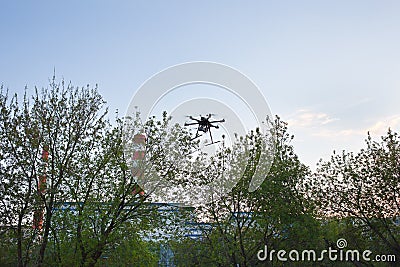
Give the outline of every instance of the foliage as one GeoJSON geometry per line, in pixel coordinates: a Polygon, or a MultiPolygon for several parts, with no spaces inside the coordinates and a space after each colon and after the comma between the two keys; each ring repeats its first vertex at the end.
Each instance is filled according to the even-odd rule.
{"type": "Polygon", "coordinates": [[[369,133],[366,142],[366,147],[356,154],[343,152],[339,154],[334,153],[329,162],[321,162],[317,173],[310,183],[309,187],[318,203],[321,216],[341,218],[341,221],[351,221],[351,231],[358,234],[358,240],[364,240],[360,246],[368,245],[369,249],[377,253],[393,253],[400,257],[400,232],[398,219],[400,214],[400,185],[399,181],[400,175],[400,138],[398,134],[389,130],[386,136],[383,136],[381,142],[373,141],[369,133]]]}
{"type": "Polygon", "coordinates": [[[318,237],[315,242],[312,237],[319,236],[319,224],[313,217],[314,205],[304,198],[299,186],[309,176],[310,172],[306,166],[300,163],[290,144],[293,137],[288,134],[286,124],[277,117],[272,128],[276,139],[271,139],[268,135],[264,136],[258,131],[252,132],[247,136],[238,139],[233,149],[225,149],[220,152],[213,163],[221,168],[215,168],[214,176],[223,175],[221,169],[226,171],[225,175],[240,175],[239,182],[228,195],[200,207],[201,217],[208,221],[212,226],[212,232],[205,231],[205,238],[197,243],[190,240],[183,241],[180,245],[185,248],[189,244],[191,254],[178,250],[177,262],[183,266],[189,262],[194,262],[199,266],[251,266],[264,265],[265,263],[258,260],[257,253],[266,244],[272,249],[295,248],[301,246],[318,246],[318,237]],[[259,189],[253,192],[248,191],[249,184],[253,177],[256,167],[264,167],[263,163],[259,161],[260,149],[266,149],[266,144],[273,140],[275,147],[274,162],[263,183],[259,189]],[[249,154],[251,158],[243,157],[244,154],[249,154]]]}
{"type": "MultiPolygon", "coordinates": [[[[94,266],[105,253],[122,253],[121,249],[138,240],[140,234],[160,220],[155,206],[147,205],[151,192],[139,197],[136,191],[138,187],[137,181],[131,170],[125,151],[127,139],[123,136],[128,127],[138,133],[151,129],[153,137],[164,136],[164,142],[177,142],[183,150],[190,146],[188,139],[178,129],[167,138],[164,133],[168,131],[164,126],[168,120],[165,116],[162,122],[156,122],[154,118],[149,120],[144,127],[135,119],[117,120],[116,126],[112,126],[106,118],[107,110],[104,106],[104,101],[95,88],[86,87],[78,88],[63,82],[59,83],[53,78],[48,89],[36,90],[31,99],[26,92],[20,105],[17,94],[9,98],[7,92],[0,91],[0,137],[1,147],[0,156],[1,198],[0,205],[2,233],[1,237],[4,245],[15,240],[17,244],[15,251],[5,262],[12,258],[17,258],[17,265],[22,266],[31,265],[94,266]],[[35,213],[37,220],[33,219],[35,213]]],[[[154,140],[146,146],[146,151],[154,168],[143,175],[152,175],[167,176],[172,179],[177,172],[171,173],[167,165],[163,164],[167,158],[154,140]]],[[[152,254],[146,245],[146,241],[142,241],[140,246],[132,246],[132,254],[140,250],[142,255],[148,255],[149,263],[153,262],[152,254]]]]}
{"type": "MultiPolygon", "coordinates": [[[[347,249],[370,250],[377,254],[392,254],[400,258],[399,208],[400,204],[400,135],[390,130],[378,143],[368,134],[365,148],[357,153],[348,152],[334,153],[329,161],[321,161],[314,175],[298,158],[291,143],[294,137],[288,133],[287,124],[278,117],[272,122],[271,132],[264,134],[257,129],[242,137],[237,136],[232,147],[222,146],[212,158],[200,151],[198,141],[192,139],[188,130],[177,124],[171,126],[171,119],[165,112],[159,121],[153,116],[143,123],[138,113],[132,118],[117,119],[113,126],[108,120],[105,102],[95,88],[85,87],[79,88],[63,82],[57,83],[54,77],[48,88],[36,91],[31,98],[25,93],[22,99],[15,95],[10,97],[1,87],[0,103],[0,265],[25,266],[155,266],[159,263],[161,245],[172,248],[176,266],[248,266],[283,265],[276,258],[272,261],[260,261],[256,255],[266,244],[269,250],[313,249],[317,251],[337,247],[336,241],[341,237],[349,240],[347,249]],[[132,156],[138,148],[134,141],[135,136],[146,133],[145,159],[135,160],[132,156]],[[252,181],[263,178],[263,183],[255,192],[248,192],[252,181]],[[183,206],[188,197],[194,197],[200,204],[195,207],[183,206]],[[187,236],[194,226],[200,234],[195,240],[187,236]],[[263,153],[272,152],[273,165],[269,165],[263,153]],[[166,204],[156,202],[172,200],[181,204],[166,204]],[[223,192],[231,185],[232,191],[223,192]]],[[[290,262],[294,266],[314,265],[313,262],[290,262]]],[[[324,266],[333,266],[331,261],[318,262],[324,266]]],[[[361,260],[353,265],[372,265],[361,260]]],[[[342,261],[341,266],[350,265],[342,261]]]]}

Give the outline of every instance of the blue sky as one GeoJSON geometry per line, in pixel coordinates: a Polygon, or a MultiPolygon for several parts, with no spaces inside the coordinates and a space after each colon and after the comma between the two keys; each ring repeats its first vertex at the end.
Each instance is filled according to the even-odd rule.
{"type": "Polygon", "coordinates": [[[400,48],[400,1],[250,1],[119,1],[5,1],[1,1],[0,9],[0,83],[12,92],[22,92],[25,85],[32,90],[35,85],[41,87],[47,85],[55,66],[57,76],[78,85],[99,84],[99,90],[113,110],[125,111],[134,92],[150,76],[169,66],[194,60],[219,62],[233,67],[243,72],[257,84],[267,99],[273,114],[277,114],[290,123],[289,128],[296,138],[294,143],[296,151],[304,162],[314,168],[319,158],[328,159],[333,149],[339,150],[343,149],[356,150],[360,148],[368,130],[377,136],[383,134],[389,126],[398,132],[400,125],[400,48]]]}

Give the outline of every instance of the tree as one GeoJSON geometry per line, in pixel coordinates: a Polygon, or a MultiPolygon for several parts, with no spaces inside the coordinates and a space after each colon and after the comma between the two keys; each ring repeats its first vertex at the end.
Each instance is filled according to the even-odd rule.
{"type": "Polygon", "coordinates": [[[19,266],[26,265],[29,260],[29,256],[26,252],[30,250],[34,240],[38,233],[37,229],[32,229],[33,221],[34,204],[38,198],[36,194],[38,186],[38,178],[43,165],[40,159],[41,147],[42,143],[39,137],[39,132],[38,121],[30,120],[29,102],[25,93],[21,107],[16,96],[9,99],[7,91],[4,93],[2,88],[0,100],[1,110],[0,118],[1,124],[0,128],[1,142],[0,168],[1,182],[1,213],[3,233],[17,240],[17,263],[19,266]]]}
{"type": "Polygon", "coordinates": [[[305,198],[300,186],[309,175],[310,171],[305,165],[300,162],[294,151],[293,147],[290,143],[293,137],[288,134],[286,124],[276,117],[272,129],[275,139],[270,136],[265,136],[257,130],[244,137],[239,138],[232,149],[226,148],[219,152],[215,158],[210,169],[216,171],[207,173],[214,178],[224,176],[240,175],[239,183],[226,196],[205,205],[199,207],[200,217],[212,225],[212,231],[204,231],[204,239],[196,243],[192,241],[184,241],[191,244],[193,254],[189,254],[185,247],[185,253],[177,253],[180,255],[184,254],[186,258],[196,258],[199,266],[237,266],[249,266],[266,265],[257,258],[257,252],[266,245],[271,249],[275,249],[307,247],[319,247],[319,223],[313,218],[314,212],[314,204],[305,198]],[[258,190],[252,192],[248,191],[249,184],[255,174],[255,167],[265,168],[264,162],[260,162],[259,157],[262,149],[267,149],[267,145],[272,139],[275,150],[273,165],[269,171],[264,170],[266,178],[258,190]]]}
{"type": "Polygon", "coordinates": [[[30,100],[26,91],[21,105],[19,105],[17,95],[12,96],[8,104],[8,95],[1,93],[1,135],[3,144],[2,149],[2,187],[4,191],[2,202],[5,212],[5,223],[17,225],[18,255],[19,265],[25,265],[31,260],[28,254],[22,254],[25,235],[32,232],[25,249],[29,251],[32,244],[37,243],[38,251],[36,261],[39,266],[43,263],[50,233],[53,227],[52,220],[56,203],[65,202],[70,198],[66,185],[74,176],[83,174],[82,163],[91,156],[90,152],[96,149],[97,142],[104,133],[106,111],[101,112],[104,102],[95,89],[85,88],[75,88],[71,85],[57,84],[54,77],[50,85],[50,89],[36,90],[34,96],[30,100]],[[36,216],[36,221],[32,220],[33,211],[36,216]]]}
{"type": "Polygon", "coordinates": [[[108,113],[104,101],[95,88],[86,87],[79,88],[63,82],[57,83],[54,76],[48,89],[37,90],[31,99],[26,92],[21,105],[16,94],[10,98],[7,93],[2,91],[0,97],[0,128],[1,146],[0,157],[2,234],[2,239],[9,244],[15,236],[17,241],[16,256],[19,267],[31,264],[41,265],[45,264],[94,266],[106,250],[109,255],[137,239],[138,235],[128,235],[127,231],[144,229],[157,219],[154,208],[146,203],[152,192],[139,195],[138,174],[133,174],[128,157],[132,151],[127,150],[134,134],[148,132],[151,136],[146,143],[147,165],[152,167],[143,169],[142,180],[155,176],[172,180],[183,173],[168,162],[173,160],[165,147],[160,146],[159,138],[168,143],[176,143],[182,151],[189,151],[193,146],[187,133],[177,126],[171,129],[167,127],[170,119],[165,115],[161,122],[151,118],[143,124],[136,118],[117,119],[116,126],[111,125],[106,117],[108,113]],[[124,238],[129,236],[126,241],[118,243],[124,238]]]}
{"type": "Polygon", "coordinates": [[[329,161],[320,163],[319,168],[313,179],[309,182],[309,187],[318,203],[321,217],[336,218],[342,221],[351,221],[351,231],[358,233],[358,238],[364,241],[357,246],[366,247],[376,253],[393,253],[400,257],[400,233],[398,223],[400,208],[400,138],[398,134],[390,130],[382,137],[381,142],[373,141],[369,133],[366,142],[366,147],[356,154],[351,152],[334,153],[329,161]]]}

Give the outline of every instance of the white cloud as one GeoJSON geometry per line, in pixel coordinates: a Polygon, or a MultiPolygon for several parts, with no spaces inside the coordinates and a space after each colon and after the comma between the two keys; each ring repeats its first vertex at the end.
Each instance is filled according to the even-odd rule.
{"type": "Polygon", "coordinates": [[[388,117],[387,117],[380,120],[365,130],[368,131],[372,134],[375,135],[384,135],[388,130],[390,128],[395,131],[399,131],[400,125],[400,115],[396,115],[388,117]]]}
{"type": "Polygon", "coordinates": [[[367,132],[374,136],[382,136],[386,134],[389,128],[395,131],[399,131],[400,125],[400,115],[396,115],[382,118],[368,127],[357,129],[345,129],[341,130],[331,129],[321,129],[320,131],[313,133],[314,136],[327,137],[329,138],[334,137],[339,137],[358,136],[356,135],[362,136],[366,136],[367,132]]]}
{"type": "Polygon", "coordinates": [[[328,125],[332,122],[340,120],[333,117],[326,113],[313,111],[309,109],[300,109],[288,117],[287,121],[290,127],[296,130],[312,130],[311,136],[330,138],[360,136],[366,136],[367,132],[371,132],[371,135],[378,136],[385,135],[389,128],[395,131],[400,131],[400,114],[381,118],[377,121],[372,123],[366,127],[342,129],[328,125]]]}
{"type": "Polygon", "coordinates": [[[314,112],[310,110],[306,109],[301,109],[297,111],[293,114],[294,115],[289,116],[288,122],[289,126],[294,127],[315,127],[328,124],[334,121],[336,121],[339,119],[330,117],[328,114],[319,112],[314,112]]]}

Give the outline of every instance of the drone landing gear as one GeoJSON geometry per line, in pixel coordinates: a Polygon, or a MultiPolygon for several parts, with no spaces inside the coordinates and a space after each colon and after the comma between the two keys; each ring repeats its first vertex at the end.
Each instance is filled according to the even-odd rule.
{"type": "MultiPolygon", "coordinates": [[[[214,142],[213,139],[211,132],[212,131],[209,131],[211,142],[212,143],[205,144],[204,147],[208,146],[222,142],[223,141],[218,141],[214,142]]],[[[218,126],[214,126],[212,127],[219,128],[218,126]]],[[[199,135],[198,137],[202,136],[203,135],[199,135]]]]}
{"type": "Polygon", "coordinates": [[[204,145],[205,147],[208,146],[219,143],[223,142],[221,141],[218,141],[214,142],[204,145]]]}

